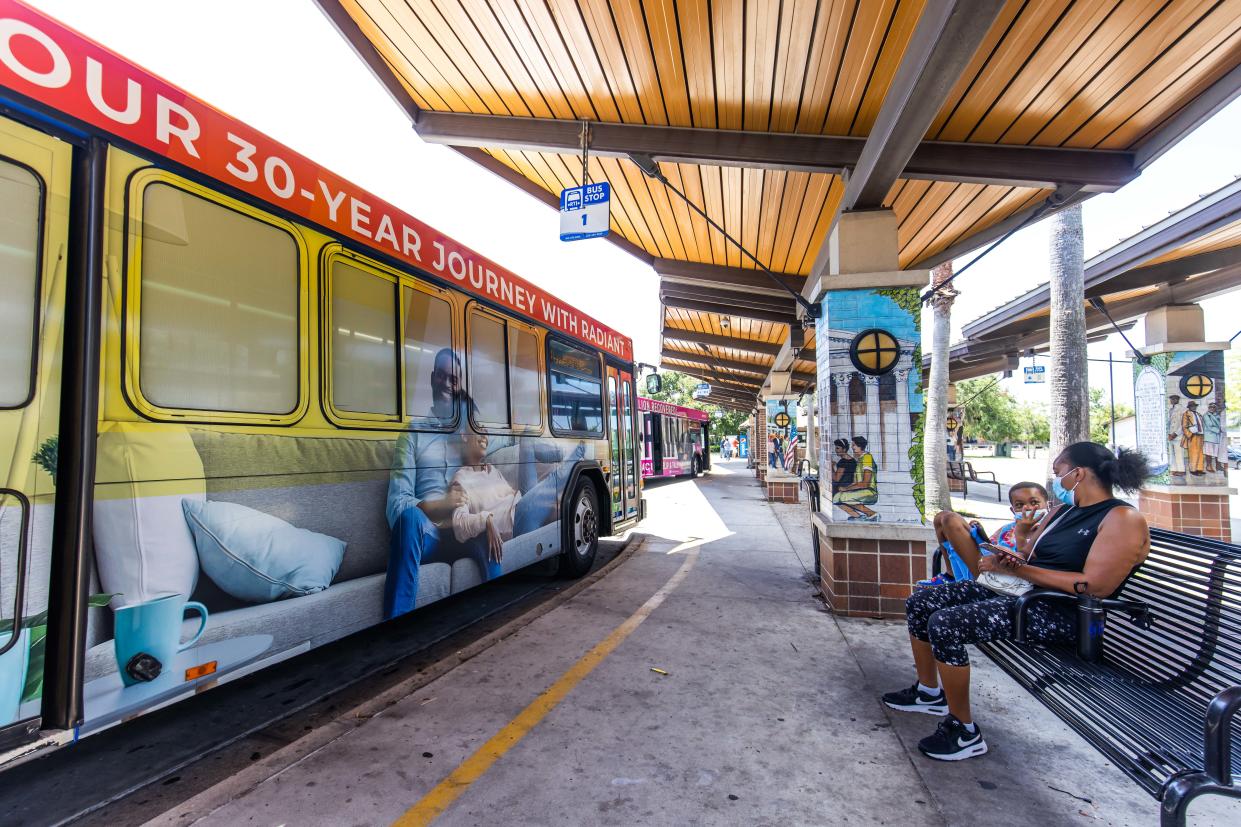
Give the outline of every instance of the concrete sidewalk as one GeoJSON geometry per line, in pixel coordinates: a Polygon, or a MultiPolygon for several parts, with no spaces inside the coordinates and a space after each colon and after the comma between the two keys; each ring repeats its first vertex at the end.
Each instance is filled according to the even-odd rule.
{"type": "Polygon", "coordinates": [[[994,752],[989,758],[949,765],[933,764],[916,754],[916,739],[934,730],[935,718],[888,714],[876,694],[912,680],[902,624],[835,619],[826,612],[807,575],[812,568],[808,508],[768,504],[741,462],[720,463],[708,478],[648,486],[649,515],[641,550],[606,578],[464,664],[333,739],[265,759],[269,774],[226,783],[153,820],[160,824],[386,824],[397,820],[439,785],[499,732],[498,758],[475,773],[458,770],[441,824],[840,824],[1155,823],[1156,804],[994,669],[978,669],[978,713],[994,752]],[[583,656],[649,609],[649,615],[608,654],[583,656]],[[555,703],[566,674],[581,678],[555,703]],[[669,591],[669,580],[688,567],[683,579],[669,591]],[[664,600],[650,611],[653,594],[664,600]]]}

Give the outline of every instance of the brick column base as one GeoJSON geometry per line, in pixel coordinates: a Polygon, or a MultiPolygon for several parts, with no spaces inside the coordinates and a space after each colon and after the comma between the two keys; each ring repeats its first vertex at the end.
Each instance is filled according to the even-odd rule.
{"type": "Polygon", "coordinates": [[[755,474],[757,478],[760,482],[765,482],[766,476],[768,469],[766,466],[756,466],[755,470],[755,474]]]}
{"type": "Polygon", "coordinates": [[[772,502],[778,502],[795,504],[799,502],[799,494],[800,486],[798,478],[785,476],[773,476],[765,481],[767,492],[767,501],[772,502]]]}
{"type": "Polygon", "coordinates": [[[911,593],[915,582],[927,576],[934,532],[923,526],[839,523],[825,519],[821,512],[813,516],[813,524],[820,537],[821,587],[825,599],[834,612],[843,615],[902,620],[905,616],[905,600],[911,593]]]}
{"type": "Polygon", "coordinates": [[[1139,493],[1139,508],[1150,526],[1227,542],[1231,542],[1229,495],[1222,489],[1212,489],[1213,493],[1174,493],[1164,488],[1157,490],[1142,489],[1139,493]]]}

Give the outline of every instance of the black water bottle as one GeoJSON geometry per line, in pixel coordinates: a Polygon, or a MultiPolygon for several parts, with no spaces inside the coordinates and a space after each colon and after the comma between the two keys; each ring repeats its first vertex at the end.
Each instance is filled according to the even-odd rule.
{"type": "Polygon", "coordinates": [[[1080,658],[1088,662],[1098,662],[1102,653],[1102,645],[1105,627],[1105,611],[1101,599],[1085,593],[1078,593],[1078,653],[1080,658]]]}

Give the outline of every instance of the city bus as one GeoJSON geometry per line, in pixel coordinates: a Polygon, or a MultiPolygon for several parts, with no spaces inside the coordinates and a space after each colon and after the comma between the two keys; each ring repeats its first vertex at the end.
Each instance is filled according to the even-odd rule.
{"type": "Polygon", "coordinates": [[[536,562],[556,559],[561,574],[579,577],[591,567],[600,537],[621,532],[642,516],[632,341],[421,221],[22,3],[0,0],[0,277],[5,334],[0,343],[0,751],[12,756],[102,729],[536,562]]]}
{"type": "Polygon", "coordinates": [[[637,406],[641,420],[640,433],[642,444],[641,472],[643,479],[686,476],[696,477],[710,466],[709,416],[703,411],[639,396],[637,406]]]}

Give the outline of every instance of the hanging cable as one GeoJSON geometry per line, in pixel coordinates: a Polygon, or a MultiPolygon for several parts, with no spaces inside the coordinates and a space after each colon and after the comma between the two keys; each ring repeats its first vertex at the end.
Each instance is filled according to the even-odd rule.
{"type": "Polygon", "coordinates": [[[726,240],[736,246],[743,255],[751,261],[779,287],[790,295],[805,311],[808,318],[818,319],[821,314],[821,308],[809,302],[798,292],[789,287],[780,277],[749,251],[736,239],[687,196],[669,182],[660,169],[658,164],[651,156],[637,153],[630,153],[628,157],[645,175],[659,182],[685,202],[691,209],[699,215],[714,229],[720,232],[726,240]]]}
{"type": "Polygon", "coordinates": [[[943,282],[931,288],[921,296],[921,302],[926,303],[941,290],[949,285],[957,278],[1013,235],[1038,220],[1050,208],[1064,206],[1077,192],[1066,194],[1052,193],[1025,219],[1012,229],[1006,232],[963,267],[943,282]]]}
{"type": "Polygon", "coordinates": [[[1092,297],[1088,300],[1092,307],[1102,313],[1114,329],[1122,338],[1131,351],[1135,353],[1137,362],[1142,365],[1150,364],[1150,357],[1144,355],[1132,344],[1123,331],[1117,324],[1112,317],[1102,297],[1092,297]]]}
{"type": "Polygon", "coordinates": [[[590,122],[583,120],[581,123],[580,138],[582,169],[582,181],[581,186],[586,187],[589,182],[588,159],[588,148],[590,143],[591,135],[590,122]]]}

